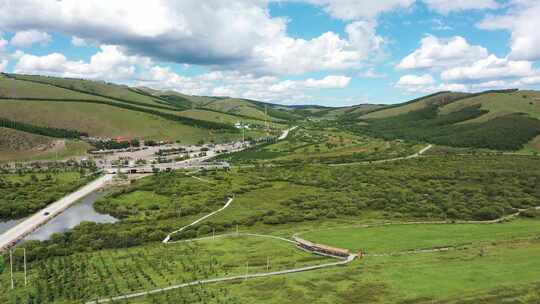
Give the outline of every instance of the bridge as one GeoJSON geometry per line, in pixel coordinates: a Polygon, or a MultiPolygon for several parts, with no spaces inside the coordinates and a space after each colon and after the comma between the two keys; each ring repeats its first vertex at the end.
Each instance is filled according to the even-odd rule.
{"type": "Polygon", "coordinates": [[[64,197],[36,213],[23,221],[0,236],[0,252],[5,251],[13,246],[40,227],[48,222],[68,208],[77,201],[97,190],[103,187],[112,180],[113,175],[104,175],[86,185],[74,192],[64,197]]]}

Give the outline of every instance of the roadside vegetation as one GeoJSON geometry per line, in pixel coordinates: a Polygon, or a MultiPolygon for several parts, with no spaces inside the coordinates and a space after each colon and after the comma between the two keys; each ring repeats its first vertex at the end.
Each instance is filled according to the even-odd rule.
{"type": "MultiPolygon", "coordinates": [[[[538,204],[540,197],[540,159],[534,157],[491,155],[469,156],[433,156],[393,162],[335,167],[324,165],[292,165],[240,167],[225,171],[201,171],[193,177],[181,171],[160,173],[131,183],[127,188],[118,188],[95,204],[97,210],[120,218],[120,222],[109,224],[83,223],[67,233],[57,234],[47,241],[30,241],[24,244],[31,271],[31,287],[4,294],[7,304],[39,299],[63,303],[79,303],[72,298],[89,300],[162,287],[206,277],[218,277],[245,273],[248,262],[252,271],[265,272],[268,255],[275,270],[321,262],[320,258],[305,254],[286,243],[239,237],[212,240],[212,236],[245,231],[289,237],[296,233],[307,239],[370,253],[388,253],[453,246],[458,250],[410,255],[366,257],[349,266],[272,278],[194,287],[133,299],[127,303],[173,303],[180,294],[196,303],[231,303],[255,301],[263,303],[294,303],[308,301],[327,303],[392,303],[407,299],[413,302],[460,299],[462,289],[472,299],[497,296],[515,297],[514,288],[521,288],[530,297],[536,296],[533,286],[538,282],[535,262],[540,256],[537,243],[539,223],[536,210],[524,211],[521,217],[501,224],[400,225],[369,228],[364,230],[349,228],[364,224],[378,224],[388,221],[397,222],[443,220],[491,220],[538,204]],[[169,233],[223,206],[229,197],[235,197],[231,206],[213,217],[174,236],[174,240],[209,236],[209,241],[164,245],[160,242],[169,233]],[[492,292],[494,281],[509,287],[503,291],[492,292]],[[445,272],[452,281],[439,279],[445,272]],[[489,275],[500,272],[508,275],[493,277],[489,275]],[[275,296],[264,297],[271,289],[275,296]],[[471,284],[478,281],[491,283],[471,284]],[[290,292],[297,293],[293,300],[290,292]]],[[[22,283],[22,270],[20,264],[16,270],[16,282],[22,283]]],[[[4,272],[1,286],[8,286],[8,276],[4,272]]]]}
{"type": "Polygon", "coordinates": [[[84,177],[89,171],[81,167],[78,171],[72,171],[58,172],[54,171],[43,173],[0,174],[0,220],[18,219],[32,214],[43,208],[80,187],[86,184],[94,178],[93,176],[84,177]]]}
{"type": "Polygon", "coordinates": [[[169,233],[203,215],[222,207],[229,197],[236,196],[232,205],[221,213],[199,225],[174,236],[179,239],[208,235],[213,231],[220,233],[233,232],[237,224],[242,229],[254,229],[275,234],[290,234],[314,227],[331,226],[337,223],[353,223],[387,220],[401,221],[420,220],[492,220],[514,212],[518,209],[536,206],[540,197],[540,159],[532,157],[498,156],[470,156],[466,157],[432,157],[389,163],[337,167],[299,165],[241,168],[225,171],[200,172],[198,176],[202,181],[180,172],[161,173],[132,183],[128,188],[118,189],[95,204],[96,209],[124,220],[113,224],[84,224],[50,241],[27,243],[32,248],[30,258],[37,259],[57,255],[68,255],[75,252],[142,245],[149,242],[159,242],[169,233]]]}
{"type": "Polygon", "coordinates": [[[280,163],[284,164],[291,163],[320,163],[331,164],[355,162],[366,162],[412,155],[426,145],[408,143],[400,140],[386,141],[367,136],[358,135],[335,128],[313,123],[301,127],[291,132],[287,138],[278,142],[269,143],[228,155],[224,155],[219,158],[236,163],[280,163]]]}
{"type": "MultiPolygon", "coordinates": [[[[271,239],[239,236],[227,238],[210,239],[201,241],[166,245],[157,244],[126,249],[102,250],[87,254],[77,254],[65,257],[57,257],[37,262],[31,264],[29,278],[32,288],[23,288],[24,279],[21,275],[21,263],[17,263],[16,276],[17,292],[0,294],[1,303],[15,303],[22,300],[24,304],[32,299],[33,303],[82,303],[93,300],[107,298],[119,295],[205,279],[229,276],[240,276],[252,273],[282,270],[320,264],[330,261],[330,258],[315,256],[297,249],[291,244],[271,239]]],[[[228,298],[227,293],[222,290],[215,292],[206,287],[197,285],[180,292],[186,299],[177,298],[155,303],[190,303],[189,298],[196,303],[221,303],[228,298]]],[[[5,272],[0,278],[0,286],[8,286],[9,275],[5,272]]],[[[16,259],[20,261],[21,251],[16,251],[16,259]]]]}

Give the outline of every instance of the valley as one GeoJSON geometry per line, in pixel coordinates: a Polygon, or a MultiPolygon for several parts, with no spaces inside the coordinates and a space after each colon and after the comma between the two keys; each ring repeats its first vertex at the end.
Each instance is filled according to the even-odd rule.
{"type": "Polygon", "coordinates": [[[2,159],[0,213],[6,229],[0,236],[3,249],[0,283],[2,303],[309,303],[464,303],[521,301],[534,303],[538,297],[540,206],[540,159],[535,145],[540,132],[535,91],[502,91],[473,94],[444,92],[389,107],[299,108],[273,105],[247,100],[193,96],[79,80],[9,74],[0,80],[2,88],[16,87],[17,94],[0,89],[2,109],[0,118],[10,121],[0,128],[2,159]],[[34,216],[44,228],[59,232],[39,234],[35,229],[34,216]],[[86,220],[78,219],[85,208],[92,208],[86,220]],[[62,223],[57,230],[51,226],[57,218],[62,223]],[[27,86],[36,86],[32,93],[24,95],[27,86]],[[83,200],[95,195],[89,205],[83,200]]]}

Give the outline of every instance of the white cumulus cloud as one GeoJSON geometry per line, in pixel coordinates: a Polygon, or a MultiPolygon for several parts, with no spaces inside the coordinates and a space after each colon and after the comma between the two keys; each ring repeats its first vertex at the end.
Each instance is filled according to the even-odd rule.
{"type": "Polygon", "coordinates": [[[3,72],[7,70],[8,63],[9,63],[7,59],[1,59],[0,62],[0,72],[3,72]]]}
{"type": "Polygon", "coordinates": [[[416,75],[408,74],[410,75],[405,75],[401,77],[397,83],[397,86],[412,86],[425,85],[434,84],[435,82],[434,78],[430,75],[429,74],[419,75],[421,76],[416,75]]]}
{"type": "Polygon", "coordinates": [[[448,39],[440,39],[432,35],[428,35],[421,40],[421,47],[401,60],[401,61],[396,67],[400,69],[438,68],[450,67],[475,62],[481,59],[488,57],[488,50],[482,47],[470,45],[465,38],[458,36],[448,39]]]}
{"type": "Polygon", "coordinates": [[[488,57],[480,60],[470,65],[451,68],[442,72],[441,77],[443,80],[457,82],[479,81],[486,80],[492,80],[510,78],[526,77],[534,75],[536,72],[533,67],[533,63],[528,61],[513,61],[507,58],[499,58],[493,54],[488,57]]]}
{"type": "Polygon", "coordinates": [[[316,79],[310,78],[302,80],[281,80],[277,77],[273,76],[259,76],[250,73],[246,74],[239,71],[216,71],[189,77],[180,75],[173,71],[167,67],[155,66],[150,68],[145,78],[138,81],[138,85],[149,86],[155,88],[166,90],[173,90],[193,95],[205,95],[222,96],[252,99],[280,103],[292,103],[302,101],[314,100],[310,93],[311,92],[328,89],[340,89],[348,86],[351,80],[349,77],[338,75],[329,75],[320,79],[316,79]]]}
{"type": "Polygon", "coordinates": [[[88,45],[87,41],[83,39],[76,36],[74,36],[73,38],[72,36],[71,43],[72,45],[78,47],[83,47],[88,46],[88,45]]]}
{"type": "Polygon", "coordinates": [[[511,34],[511,52],[509,57],[514,60],[532,60],[530,61],[540,60],[540,36],[537,31],[540,26],[540,1],[514,1],[518,4],[517,8],[510,10],[505,15],[495,16],[490,16],[481,21],[478,25],[481,29],[492,30],[508,30],[511,34]]]}
{"type": "Polygon", "coordinates": [[[42,56],[38,56],[29,54],[22,54],[14,68],[15,73],[38,74],[54,75],[56,76],[94,79],[123,80],[130,79],[135,75],[136,69],[136,65],[150,65],[151,61],[149,58],[125,55],[117,46],[102,45],[99,52],[93,55],[89,62],[77,61],[70,61],[62,54],[58,53],[54,53],[42,56]]]}
{"type": "Polygon", "coordinates": [[[427,4],[429,8],[439,13],[443,14],[447,14],[453,11],[473,10],[488,9],[495,9],[501,6],[495,0],[422,0],[427,4]]]}
{"type": "Polygon", "coordinates": [[[261,67],[257,69],[272,73],[285,74],[298,74],[320,70],[338,70],[359,67],[361,63],[376,55],[381,53],[384,39],[376,34],[376,23],[369,21],[357,21],[346,26],[347,39],[341,38],[337,33],[327,32],[316,38],[310,40],[296,39],[284,36],[277,40],[254,47],[254,53],[259,60],[254,62],[261,67]]]}
{"type": "Polygon", "coordinates": [[[347,20],[368,19],[377,17],[381,13],[398,9],[405,9],[411,6],[416,1],[412,0],[334,0],[307,0],[307,2],[317,5],[323,6],[327,13],[336,18],[347,20]]]}
{"type": "Polygon", "coordinates": [[[8,41],[2,38],[2,36],[0,36],[0,53],[4,51],[5,51],[6,46],[8,45],[8,41]]]}
{"type": "Polygon", "coordinates": [[[35,30],[28,30],[24,31],[20,31],[15,34],[12,38],[10,42],[13,45],[19,47],[28,47],[34,44],[40,44],[45,45],[51,42],[52,40],[51,36],[48,33],[35,30]]]}
{"type": "Polygon", "coordinates": [[[123,47],[127,53],[152,58],[157,61],[205,65],[215,69],[242,69],[247,72],[296,74],[311,71],[344,69],[360,65],[361,61],[369,59],[383,43],[383,39],[376,34],[376,23],[364,21],[350,24],[346,27],[347,38],[333,32],[328,32],[312,39],[297,39],[287,35],[287,19],[269,16],[268,0],[233,0],[229,1],[215,0],[154,0],[140,1],[118,0],[68,1],[46,0],[0,0],[0,28],[12,31],[26,31],[35,30],[58,33],[74,37],[73,44],[78,46],[84,41],[91,41],[96,44],[115,45],[123,47]]]}

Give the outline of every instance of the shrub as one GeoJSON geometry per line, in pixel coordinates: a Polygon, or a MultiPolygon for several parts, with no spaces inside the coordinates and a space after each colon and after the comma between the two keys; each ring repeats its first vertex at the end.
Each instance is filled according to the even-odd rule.
{"type": "Polygon", "coordinates": [[[473,213],[473,217],[477,220],[493,220],[501,217],[502,213],[500,209],[495,207],[484,207],[480,209],[473,213]]]}

